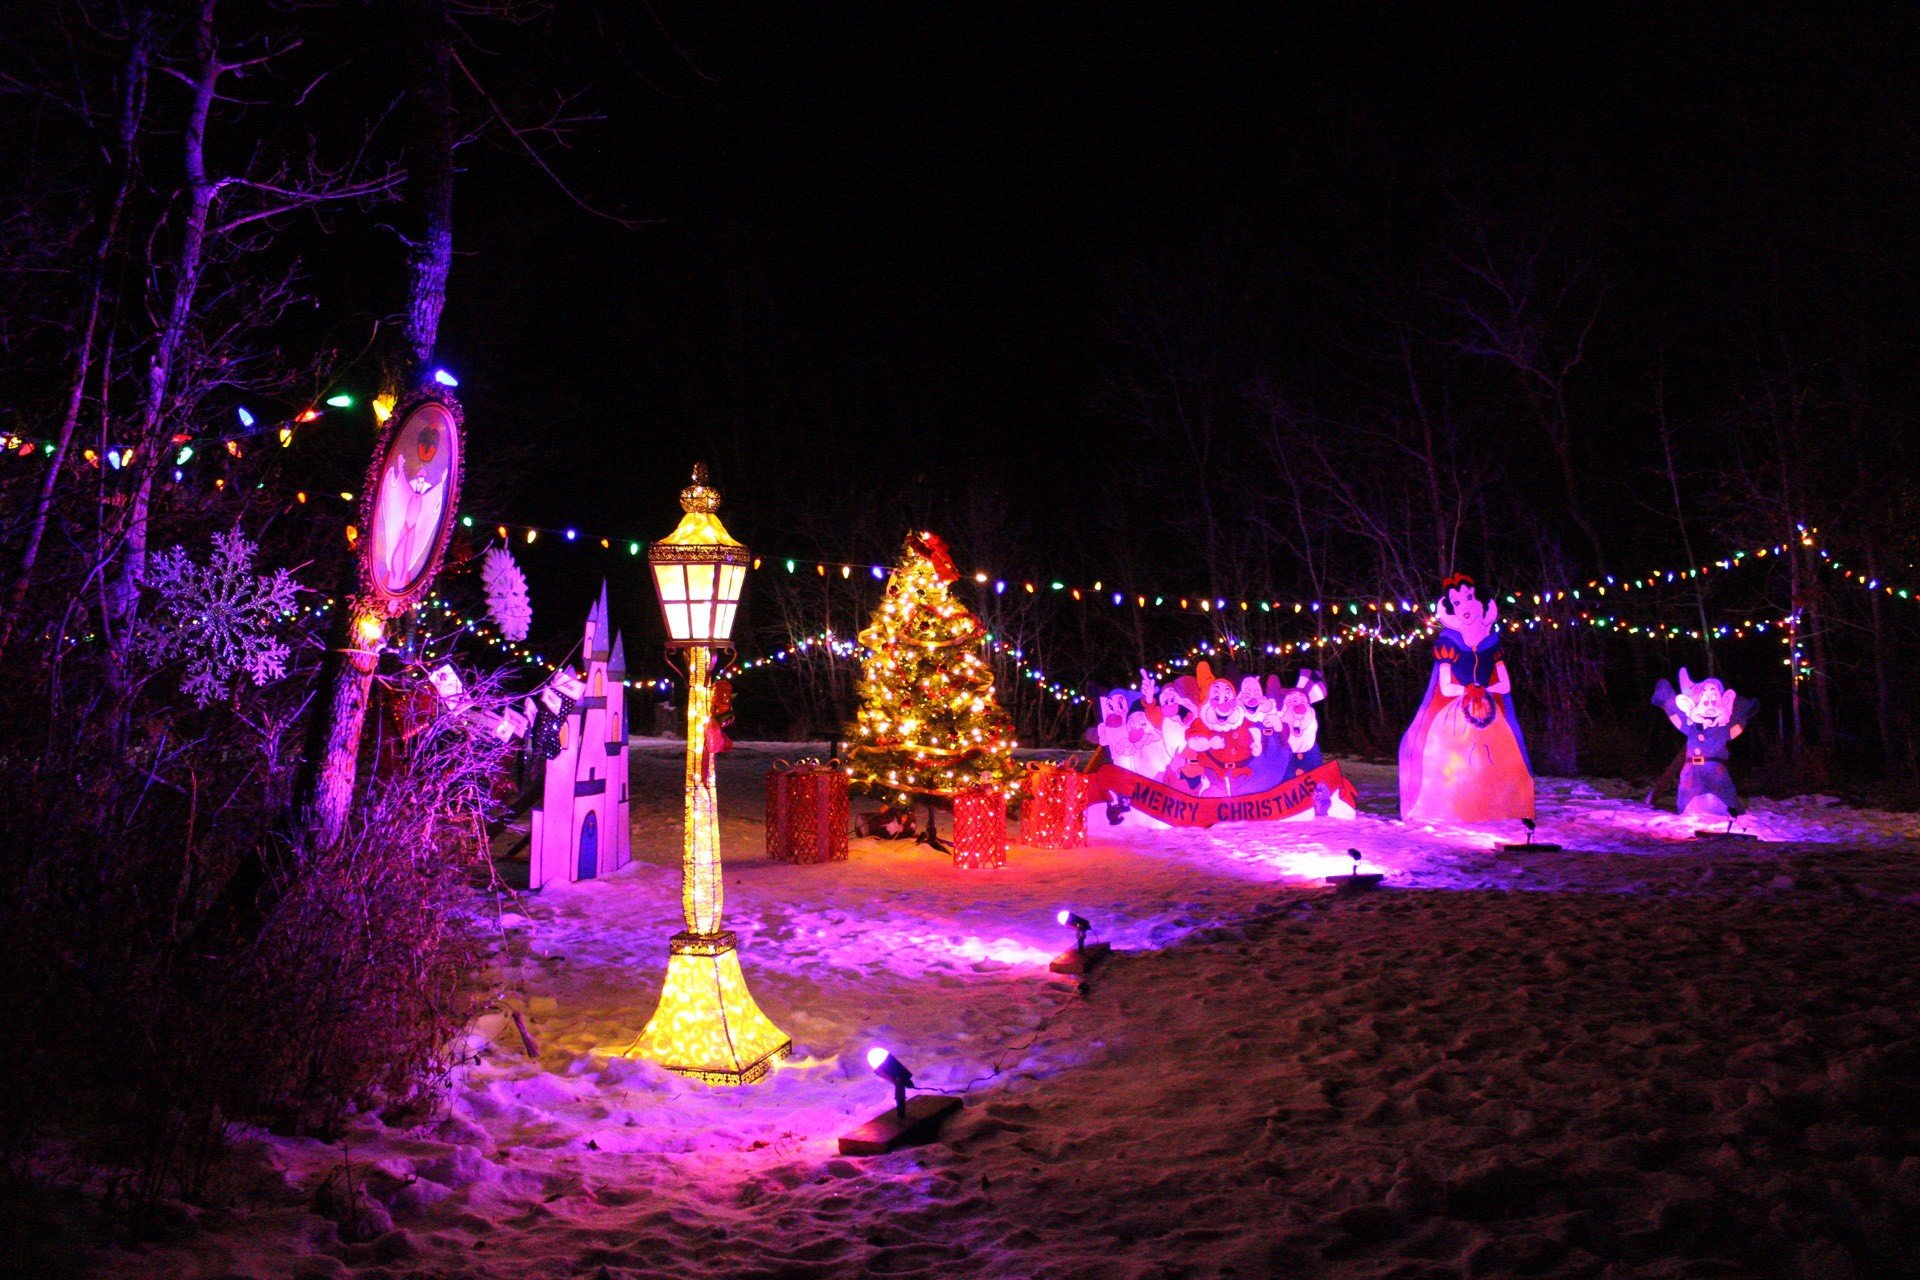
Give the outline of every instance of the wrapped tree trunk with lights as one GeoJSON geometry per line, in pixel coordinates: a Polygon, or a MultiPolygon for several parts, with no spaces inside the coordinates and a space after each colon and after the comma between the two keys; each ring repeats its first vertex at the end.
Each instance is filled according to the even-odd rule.
{"type": "Polygon", "coordinates": [[[889,577],[884,599],[859,641],[871,652],[863,663],[858,716],[849,734],[851,784],[865,793],[905,804],[911,797],[947,797],[978,785],[1014,790],[1021,772],[1012,758],[1015,731],[1010,717],[996,700],[993,671],[979,651],[987,636],[983,625],[949,590],[958,576],[944,542],[935,533],[910,534],[900,562],[889,577]]]}

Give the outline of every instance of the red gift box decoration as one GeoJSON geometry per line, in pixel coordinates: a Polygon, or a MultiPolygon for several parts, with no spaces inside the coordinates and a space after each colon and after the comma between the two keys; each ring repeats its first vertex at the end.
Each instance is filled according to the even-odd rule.
{"type": "Polygon", "coordinates": [[[767,856],[773,861],[809,864],[848,859],[850,818],[847,774],[837,767],[815,761],[803,761],[792,766],[779,761],[767,776],[767,809],[766,830],[767,856]]]}
{"type": "Polygon", "coordinates": [[[1043,763],[1032,766],[1027,779],[1027,797],[1021,807],[1022,841],[1040,849],[1066,849],[1084,847],[1087,843],[1085,812],[1094,799],[1093,776],[1080,772],[1071,762],[1061,763],[1043,763]]]}
{"type": "Polygon", "coordinates": [[[961,869],[997,868],[1005,865],[1008,840],[1006,794],[994,788],[976,788],[955,794],[953,799],[954,833],[952,844],[954,865],[961,869]]]}

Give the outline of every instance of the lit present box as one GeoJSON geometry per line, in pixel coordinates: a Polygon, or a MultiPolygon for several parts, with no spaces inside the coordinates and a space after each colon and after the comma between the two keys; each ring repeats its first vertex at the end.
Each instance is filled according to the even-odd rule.
{"type": "Polygon", "coordinates": [[[954,866],[963,869],[997,868],[1005,865],[1008,841],[1006,796],[1004,792],[991,788],[975,788],[956,794],[953,799],[954,821],[953,854],[954,866]]]}
{"type": "Polygon", "coordinates": [[[1022,843],[1044,849],[1070,849],[1087,845],[1085,813],[1094,795],[1091,775],[1082,773],[1070,763],[1041,763],[1032,766],[1026,780],[1027,796],[1021,807],[1022,843]]]}
{"type": "Polygon", "coordinates": [[[847,775],[834,764],[804,760],[791,766],[779,761],[767,776],[766,848],[769,860],[807,864],[846,860],[849,852],[850,807],[847,775]]]}

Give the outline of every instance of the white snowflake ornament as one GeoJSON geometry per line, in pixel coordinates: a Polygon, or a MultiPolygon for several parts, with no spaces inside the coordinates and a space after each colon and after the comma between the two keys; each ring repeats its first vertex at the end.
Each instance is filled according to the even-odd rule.
{"type": "Polygon", "coordinates": [[[253,569],[259,546],[237,529],[213,537],[211,554],[205,566],[196,564],[182,547],[173,547],[153,558],[144,583],[155,595],[155,608],[138,626],[137,648],[155,662],[185,659],[181,689],[203,707],[223,694],[242,672],[259,687],[284,676],[289,647],[278,635],[293,615],[299,585],[285,568],[258,575],[253,569]]]}
{"type": "Polygon", "coordinates": [[[525,641],[530,629],[532,617],[525,578],[509,551],[504,548],[492,548],[484,556],[481,567],[481,576],[489,614],[508,641],[525,641]]]}

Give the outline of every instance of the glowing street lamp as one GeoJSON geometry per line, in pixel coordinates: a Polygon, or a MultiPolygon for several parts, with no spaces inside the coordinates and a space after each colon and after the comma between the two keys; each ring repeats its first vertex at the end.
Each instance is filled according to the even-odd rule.
{"type": "Polygon", "coordinates": [[[719,650],[731,651],[731,632],[751,554],[728,534],[716,514],[720,495],[708,485],[704,464],[695,466],[692,484],[679,495],[685,513],[675,530],[647,549],[667,630],[669,652],[683,653],[687,685],[687,740],[683,858],[683,909],[686,929],[671,938],[669,963],[661,1002],[628,1054],[654,1061],[674,1072],[713,1083],[744,1084],[760,1079],[792,1049],[792,1040],[766,1017],[749,993],[738,958],[736,935],[721,929],[722,886],[712,754],[708,750],[713,675],[719,650]]]}

